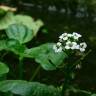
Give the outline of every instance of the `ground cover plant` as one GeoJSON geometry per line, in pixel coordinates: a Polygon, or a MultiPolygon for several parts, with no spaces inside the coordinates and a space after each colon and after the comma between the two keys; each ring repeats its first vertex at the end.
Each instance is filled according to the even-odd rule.
{"type": "MultiPolygon", "coordinates": [[[[82,62],[91,51],[91,49],[87,49],[87,43],[83,40],[83,36],[80,34],[76,32],[63,32],[63,34],[59,36],[59,39],[57,43],[50,43],[46,42],[45,44],[37,45],[39,46],[29,48],[27,45],[28,41],[29,42],[37,36],[37,34],[42,26],[44,25],[43,21],[39,20],[35,20],[31,17],[26,15],[18,14],[14,14],[15,8],[13,8],[5,6],[0,6],[0,33],[0,82],[0,88],[1,96],[19,96],[17,95],[24,96],[72,96],[72,94],[74,94],[73,96],[77,95],[78,94],[81,96],[96,96],[95,92],[91,92],[90,90],[85,90],[81,89],[77,86],[78,85],[73,83],[75,76],[77,70],[82,66],[82,62]],[[39,71],[40,67],[47,71],[57,70],[61,70],[64,77],[63,81],[60,85],[56,86],[50,84],[50,85],[35,81],[35,83],[33,80],[39,71]],[[24,60],[25,58],[29,58],[33,60],[33,58],[38,65],[35,71],[32,75],[29,80],[24,79],[24,72],[26,69],[24,70],[24,60]],[[19,62],[14,66],[18,66],[18,69],[15,71],[18,73],[18,77],[15,79],[13,78],[7,79],[9,75],[7,74],[9,73],[14,76],[16,74],[12,74],[14,69],[10,69],[8,62],[5,61],[4,57],[9,54],[9,53],[14,55],[18,60],[19,62]],[[72,61],[70,61],[70,58],[72,58],[72,61]]],[[[11,56],[10,59],[12,58],[11,56]]]]}

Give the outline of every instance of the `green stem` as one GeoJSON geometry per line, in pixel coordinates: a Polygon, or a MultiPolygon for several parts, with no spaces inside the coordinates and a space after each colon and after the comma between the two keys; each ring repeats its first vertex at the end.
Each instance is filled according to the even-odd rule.
{"type": "Polygon", "coordinates": [[[71,82],[71,78],[70,73],[71,71],[68,64],[64,69],[64,79],[63,88],[61,94],[61,96],[69,96],[68,92],[67,91],[68,88],[71,83],[70,80],[71,82]]]}
{"type": "Polygon", "coordinates": [[[18,65],[19,69],[19,79],[23,79],[23,58],[19,58],[19,67],[18,65]]]}
{"type": "Polygon", "coordinates": [[[84,90],[82,90],[78,89],[77,92],[85,93],[86,94],[91,95],[92,93],[88,91],[84,90]]]}
{"type": "Polygon", "coordinates": [[[30,80],[31,81],[33,81],[34,77],[35,78],[39,71],[41,66],[39,65],[36,69],[30,80]]]}
{"type": "Polygon", "coordinates": [[[66,93],[69,86],[69,80],[67,78],[64,82],[62,91],[61,96],[66,96],[68,94],[66,93]]]}
{"type": "Polygon", "coordinates": [[[84,60],[84,58],[93,50],[90,49],[89,51],[78,60],[70,67],[72,67],[76,66],[79,62],[80,64],[80,61],[84,60]]]}
{"type": "MultiPolygon", "coordinates": [[[[73,70],[76,65],[77,64],[87,56],[92,50],[89,50],[87,53],[78,60],[70,67],[70,63],[69,65],[68,63],[64,69],[64,74],[65,78],[63,79],[65,79],[63,84],[63,88],[62,91],[61,96],[65,96],[64,95],[66,96],[66,92],[68,92],[65,90],[67,90],[71,83],[72,78],[71,78],[70,74],[73,70]]],[[[67,96],[69,96],[69,94],[67,94],[67,96]]],[[[81,91],[84,92],[86,91],[81,91]]],[[[80,90],[79,89],[79,91],[80,91],[80,90]]]]}

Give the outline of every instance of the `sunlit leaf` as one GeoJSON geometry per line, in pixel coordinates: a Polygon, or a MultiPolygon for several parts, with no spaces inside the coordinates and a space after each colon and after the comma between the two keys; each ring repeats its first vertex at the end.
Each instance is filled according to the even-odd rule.
{"type": "Polygon", "coordinates": [[[3,92],[12,92],[13,94],[17,94],[23,96],[60,96],[60,94],[57,88],[56,88],[52,86],[47,86],[47,85],[36,82],[29,82],[21,80],[7,80],[0,82],[0,91],[3,92]]]}
{"type": "Polygon", "coordinates": [[[92,94],[91,96],[96,96],[96,94],[92,94]]]}
{"type": "Polygon", "coordinates": [[[44,44],[40,46],[34,48],[28,49],[26,50],[24,56],[30,58],[35,58],[36,62],[40,63],[41,66],[46,70],[54,70],[60,66],[63,62],[64,60],[67,56],[67,54],[63,52],[59,53],[55,53],[53,49],[53,43],[46,43],[48,44],[44,44]]]}
{"type": "Polygon", "coordinates": [[[0,43],[0,51],[4,50],[12,52],[18,55],[22,55],[23,54],[26,47],[25,46],[20,44],[17,40],[11,39],[7,40],[1,40],[0,43]]]}
{"type": "Polygon", "coordinates": [[[41,27],[43,26],[43,22],[40,20],[39,20],[33,21],[35,20],[31,17],[26,15],[16,15],[15,18],[16,22],[26,25],[28,28],[33,30],[34,37],[36,35],[40,28],[41,27]]]}
{"type": "Polygon", "coordinates": [[[4,40],[0,40],[0,51],[1,51],[5,49],[6,49],[6,42],[8,41],[4,40]]]}
{"type": "Polygon", "coordinates": [[[14,24],[10,25],[6,30],[6,33],[9,39],[14,39],[19,41],[20,43],[21,44],[29,42],[33,37],[33,31],[26,27],[25,25],[21,24],[14,24]]]}
{"type": "Polygon", "coordinates": [[[9,69],[7,65],[1,62],[0,63],[0,76],[9,72],[9,69]]]}
{"type": "Polygon", "coordinates": [[[0,30],[8,28],[9,25],[14,23],[15,21],[14,20],[14,16],[12,12],[7,12],[5,16],[4,17],[0,19],[0,30]]]}

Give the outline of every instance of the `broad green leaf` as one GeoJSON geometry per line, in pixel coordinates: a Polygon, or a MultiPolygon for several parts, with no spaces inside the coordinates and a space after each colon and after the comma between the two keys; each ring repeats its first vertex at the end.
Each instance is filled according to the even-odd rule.
{"type": "Polygon", "coordinates": [[[9,72],[9,69],[7,65],[1,62],[0,63],[0,76],[9,72]]]}
{"type": "Polygon", "coordinates": [[[0,19],[0,30],[8,28],[9,25],[14,23],[15,22],[14,18],[14,14],[11,12],[7,12],[5,16],[4,17],[0,19]]]}
{"type": "Polygon", "coordinates": [[[8,39],[10,40],[1,40],[0,43],[0,51],[4,50],[13,52],[14,53],[20,56],[22,56],[22,54],[23,54],[26,47],[25,46],[20,44],[17,40],[13,39],[8,39]]]}
{"type": "Polygon", "coordinates": [[[6,81],[1,81],[0,84],[0,91],[3,92],[12,92],[13,94],[17,94],[23,96],[60,96],[60,91],[58,91],[58,89],[52,86],[47,86],[47,85],[36,82],[29,82],[21,80],[4,80],[6,81]]]}
{"type": "Polygon", "coordinates": [[[43,26],[43,22],[40,20],[33,21],[35,20],[31,17],[26,15],[16,15],[15,18],[16,22],[19,23],[26,25],[28,28],[33,30],[33,34],[35,37],[41,26],[42,27],[43,26]]]}
{"type": "Polygon", "coordinates": [[[5,49],[6,49],[6,42],[8,41],[4,40],[0,40],[0,51],[1,51],[5,49]]]}
{"type": "Polygon", "coordinates": [[[25,15],[16,15],[15,18],[16,22],[26,25],[28,28],[31,28],[34,21],[32,17],[25,15]]]}
{"type": "Polygon", "coordinates": [[[31,58],[35,58],[36,62],[41,64],[42,67],[46,70],[54,70],[60,66],[63,62],[64,60],[67,56],[67,54],[63,52],[59,53],[55,53],[53,49],[53,43],[49,43],[41,45],[38,47],[33,48],[29,49],[26,49],[25,54],[24,52],[24,57],[31,58]]]}
{"type": "Polygon", "coordinates": [[[22,56],[22,54],[23,54],[26,47],[25,46],[20,44],[17,40],[11,39],[9,39],[6,43],[6,49],[4,50],[11,51],[16,54],[20,56],[22,56]]]}
{"type": "Polygon", "coordinates": [[[14,24],[10,25],[6,30],[6,33],[9,39],[14,39],[19,41],[20,43],[21,44],[29,42],[33,37],[33,31],[26,27],[25,25],[21,24],[14,24]]]}

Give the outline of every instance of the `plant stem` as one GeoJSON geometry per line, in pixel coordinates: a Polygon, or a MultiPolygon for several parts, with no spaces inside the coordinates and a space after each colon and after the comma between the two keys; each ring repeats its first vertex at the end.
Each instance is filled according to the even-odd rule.
{"type": "Polygon", "coordinates": [[[71,71],[69,65],[67,65],[64,69],[64,78],[65,76],[64,80],[65,79],[63,84],[63,88],[62,91],[61,96],[69,96],[68,92],[67,91],[68,88],[71,82],[70,83],[71,79],[70,74],[71,71]]]}
{"type": "MultiPolygon", "coordinates": [[[[65,96],[64,95],[66,96],[68,96],[70,95],[66,93],[66,91],[71,83],[72,82],[70,82],[72,78],[71,79],[70,72],[71,74],[76,65],[77,64],[87,56],[92,50],[90,50],[78,60],[71,66],[69,65],[71,64],[66,65],[66,67],[64,69],[64,73],[65,79],[63,84],[63,88],[62,91],[61,96],[65,96]],[[67,94],[68,95],[66,95],[66,94],[67,94]]],[[[82,91],[84,93],[85,92],[86,94],[86,91],[82,91]]],[[[82,90],[78,90],[80,91],[82,90]]],[[[87,92],[87,94],[88,94],[88,93],[87,92]]]]}
{"type": "Polygon", "coordinates": [[[93,94],[91,92],[84,90],[77,89],[79,90],[76,91],[83,93],[90,95],[93,94]]]}
{"type": "Polygon", "coordinates": [[[72,65],[72,67],[76,66],[79,62],[85,58],[92,50],[90,49],[87,53],[78,60],[72,65]]]}
{"type": "Polygon", "coordinates": [[[30,80],[31,81],[33,81],[34,77],[35,78],[39,71],[41,66],[39,65],[36,69],[30,80]]]}
{"type": "Polygon", "coordinates": [[[23,79],[23,58],[19,58],[19,79],[23,79]]]}

